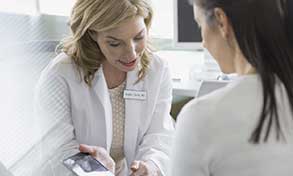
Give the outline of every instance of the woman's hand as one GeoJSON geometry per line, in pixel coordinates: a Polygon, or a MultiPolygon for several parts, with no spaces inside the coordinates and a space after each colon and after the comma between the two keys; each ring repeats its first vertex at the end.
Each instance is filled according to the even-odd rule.
{"type": "Polygon", "coordinates": [[[131,165],[131,168],[132,172],[131,176],[159,176],[160,171],[156,165],[151,161],[146,161],[148,162],[142,161],[133,161],[131,165]]]}
{"type": "Polygon", "coordinates": [[[108,153],[103,147],[95,146],[91,146],[83,144],[80,144],[79,149],[82,153],[88,153],[100,162],[110,171],[115,174],[115,163],[114,161],[108,153]]]}

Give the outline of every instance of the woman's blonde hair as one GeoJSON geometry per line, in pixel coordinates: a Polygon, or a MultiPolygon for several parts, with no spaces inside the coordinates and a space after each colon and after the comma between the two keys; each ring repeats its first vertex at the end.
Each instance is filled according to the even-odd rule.
{"type": "MultiPolygon", "coordinates": [[[[72,10],[70,21],[70,24],[72,35],[61,42],[59,49],[60,50],[72,58],[79,71],[82,71],[83,79],[90,87],[95,73],[99,69],[101,64],[105,58],[96,41],[92,38],[90,33],[91,29],[95,29],[95,31],[100,32],[115,28],[122,22],[130,18],[137,16],[143,16],[148,31],[150,29],[153,13],[149,0],[77,0],[72,10]]],[[[141,57],[139,73],[138,74],[138,81],[144,77],[149,66],[151,55],[151,46],[149,40],[147,40],[147,45],[141,57]]]]}

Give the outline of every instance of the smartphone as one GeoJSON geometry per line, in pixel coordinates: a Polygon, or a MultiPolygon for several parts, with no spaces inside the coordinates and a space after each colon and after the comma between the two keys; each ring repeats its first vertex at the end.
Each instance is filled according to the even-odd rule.
{"type": "Polygon", "coordinates": [[[90,155],[86,153],[78,153],[74,155],[67,158],[68,159],[63,160],[63,164],[70,170],[78,176],[114,176],[114,174],[109,171],[103,164],[90,155]]]}

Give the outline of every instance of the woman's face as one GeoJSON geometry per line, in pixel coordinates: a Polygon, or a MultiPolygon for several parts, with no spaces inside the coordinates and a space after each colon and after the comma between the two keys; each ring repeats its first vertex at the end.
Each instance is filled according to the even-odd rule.
{"type": "Polygon", "coordinates": [[[207,20],[204,13],[203,9],[194,4],[193,6],[194,8],[194,17],[200,28],[201,28],[202,42],[203,47],[206,48],[215,59],[218,63],[221,69],[224,73],[231,73],[235,71],[233,63],[233,57],[231,52],[231,48],[228,43],[222,28],[220,30],[220,24],[216,21],[212,21],[211,24],[208,24],[207,20]]]}
{"type": "Polygon", "coordinates": [[[107,63],[120,71],[126,72],[134,70],[140,60],[140,58],[143,53],[146,46],[147,33],[147,29],[143,17],[137,16],[126,21],[122,23],[116,28],[106,31],[97,33],[97,41],[101,50],[105,57],[107,63]]]}

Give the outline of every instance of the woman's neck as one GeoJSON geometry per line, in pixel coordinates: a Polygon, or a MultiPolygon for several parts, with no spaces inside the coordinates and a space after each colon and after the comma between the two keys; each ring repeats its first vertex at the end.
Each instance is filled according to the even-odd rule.
{"type": "Polygon", "coordinates": [[[244,75],[255,74],[256,72],[255,68],[250,64],[244,56],[243,54],[239,53],[237,54],[236,54],[234,62],[234,66],[235,70],[238,75],[244,75]]]}
{"type": "Polygon", "coordinates": [[[117,87],[125,81],[126,77],[126,72],[121,71],[114,67],[107,61],[106,60],[103,64],[103,71],[107,85],[108,88],[111,89],[117,87]]]}

